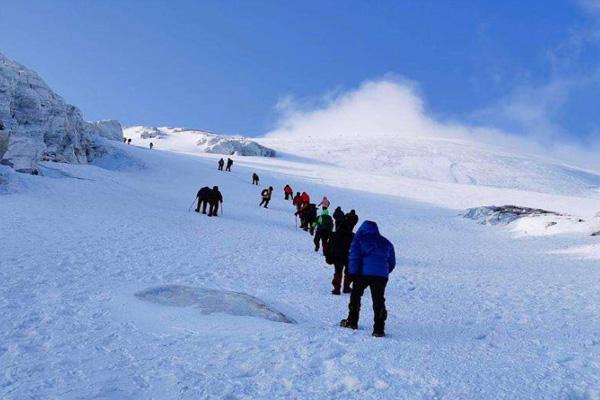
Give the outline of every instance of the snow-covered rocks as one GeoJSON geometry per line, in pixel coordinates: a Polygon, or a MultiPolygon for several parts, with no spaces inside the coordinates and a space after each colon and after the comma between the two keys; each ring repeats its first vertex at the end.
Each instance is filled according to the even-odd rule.
{"type": "Polygon", "coordinates": [[[123,137],[123,130],[121,125],[119,121],[113,120],[104,120],[100,121],[92,122],[91,124],[94,129],[94,133],[100,136],[110,140],[118,141],[122,141],[123,137]]]}
{"type": "Polygon", "coordinates": [[[600,217],[596,216],[584,219],[577,216],[558,213],[541,209],[522,207],[509,205],[500,207],[494,206],[479,207],[469,209],[462,215],[466,218],[473,219],[483,225],[511,225],[511,231],[518,237],[531,236],[570,235],[597,236],[600,225],[600,217]]]}
{"type": "Polygon", "coordinates": [[[88,163],[103,153],[103,146],[94,140],[98,135],[112,139],[119,140],[120,126],[117,121],[94,123],[89,123],[83,120],[80,110],[72,105],[66,104],[64,100],[50,89],[44,81],[34,72],[0,54],[0,163],[11,167],[20,172],[30,172],[37,169],[37,161],[44,160],[73,163],[88,163]]]}
{"type": "Polygon", "coordinates": [[[127,138],[131,138],[133,143],[147,147],[151,142],[160,149],[191,153],[198,152],[229,155],[268,157],[275,157],[275,151],[256,142],[246,138],[235,136],[227,136],[219,135],[199,130],[183,128],[157,127],[134,126],[125,128],[124,133],[127,138]]]}
{"type": "Polygon", "coordinates": [[[228,291],[199,288],[177,285],[168,285],[150,288],[136,293],[135,296],[141,300],[166,306],[181,307],[194,307],[204,314],[223,313],[235,316],[247,316],[261,318],[277,322],[294,323],[292,319],[280,312],[267,305],[259,299],[246,294],[228,291]]]}
{"type": "Polygon", "coordinates": [[[553,212],[540,209],[536,209],[511,205],[506,205],[504,206],[488,206],[472,208],[469,209],[462,215],[466,218],[472,219],[484,225],[496,225],[500,224],[505,225],[509,224],[520,218],[527,217],[535,217],[545,215],[560,215],[553,212]]]}

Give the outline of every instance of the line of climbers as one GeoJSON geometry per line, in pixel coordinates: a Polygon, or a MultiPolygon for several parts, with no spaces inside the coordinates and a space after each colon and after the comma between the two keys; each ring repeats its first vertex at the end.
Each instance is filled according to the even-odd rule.
{"type": "MultiPolygon", "coordinates": [[[[329,215],[330,200],[325,195],[318,206],[322,208],[321,214],[317,216],[317,205],[310,202],[310,196],[305,192],[297,192],[292,201],[296,209],[295,216],[300,218],[301,228],[314,236],[313,242],[315,253],[322,249],[326,263],[334,266],[333,287],[331,294],[350,293],[349,309],[348,316],[340,322],[340,326],[352,329],[358,329],[361,300],[366,288],[370,288],[374,314],[373,336],[380,337],[385,336],[385,322],[387,318],[387,311],[385,305],[385,290],[389,276],[396,264],[394,246],[380,234],[376,223],[372,221],[365,221],[354,235],[353,231],[359,219],[354,208],[346,215],[339,205],[334,211],[333,216],[329,215]]],[[[286,185],[286,200],[288,187],[291,192],[290,186],[286,185]]]]}
{"type": "MultiPolygon", "coordinates": [[[[396,263],[394,247],[390,241],[380,234],[377,224],[368,220],[363,222],[356,234],[352,232],[360,219],[353,208],[347,215],[338,205],[331,216],[329,213],[330,201],[325,195],[317,206],[323,208],[319,216],[316,203],[311,203],[308,192],[297,192],[295,197],[289,184],[284,186],[284,200],[291,201],[296,210],[294,215],[300,219],[300,228],[314,236],[313,240],[315,253],[322,249],[326,263],[334,266],[334,273],[332,281],[332,294],[350,293],[347,317],[340,321],[340,326],[352,329],[358,329],[358,324],[362,297],[366,289],[370,288],[374,314],[373,337],[385,337],[385,322],[387,318],[387,311],[385,305],[385,291],[389,274],[394,270],[396,263]]],[[[223,197],[218,187],[203,187],[198,191],[196,212],[206,213],[207,204],[209,207],[208,216],[217,216],[219,204],[223,204],[223,197]]],[[[261,201],[259,205],[268,208],[274,189],[270,186],[261,191],[261,201]]],[[[259,185],[259,176],[253,172],[252,185],[259,185]]],[[[226,171],[231,171],[232,160],[228,158],[226,171]]],[[[219,170],[223,170],[224,160],[219,160],[219,170]]]]}
{"type": "Polygon", "coordinates": [[[223,198],[222,194],[219,190],[218,186],[214,186],[212,189],[207,186],[200,189],[197,193],[196,200],[197,198],[197,206],[195,210],[197,212],[202,212],[202,214],[207,214],[207,205],[208,207],[208,217],[214,217],[218,216],[219,203],[222,208],[223,198]]]}
{"type": "MultiPolygon", "coordinates": [[[[232,159],[228,157],[227,160],[227,162],[225,167],[225,171],[230,172],[231,172],[231,168],[233,164],[233,160],[232,159]]],[[[218,169],[219,171],[223,171],[223,168],[225,164],[225,162],[223,158],[221,158],[218,162],[218,169]]]]}

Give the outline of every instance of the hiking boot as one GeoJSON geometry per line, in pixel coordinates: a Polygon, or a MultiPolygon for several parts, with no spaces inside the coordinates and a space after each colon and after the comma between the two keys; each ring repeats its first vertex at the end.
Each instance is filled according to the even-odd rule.
{"type": "Polygon", "coordinates": [[[382,331],[373,331],[372,336],[375,337],[385,337],[385,333],[382,331]]]}
{"type": "Polygon", "coordinates": [[[337,289],[335,289],[331,291],[331,294],[334,295],[339,295],[341,294],[339,289],[335,290],[337,289]]]}
{"type": "Polygon", "coordinates": [[[347,287],[349,288],[344,288],[343,291],[343,293],[347,294],[351,293],[352,289],[351,291],[351,288],[347,287]]]}
{"type": "Polygon", "coordinates": [[[351,329],[356,330],[358,329],[357,323],[353,323],[347,319],[344,319],[340,321],[340,326],[342,327],[351,329]]]}

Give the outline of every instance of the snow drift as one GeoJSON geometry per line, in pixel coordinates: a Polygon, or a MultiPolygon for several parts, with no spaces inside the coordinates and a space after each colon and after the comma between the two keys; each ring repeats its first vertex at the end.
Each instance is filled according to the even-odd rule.
{"type": "Polygon", "coordinates": [[[99,136],[119,141],[122,137],[121,125],[116,121],[103,121],[96,123],[89,123],[83,120],[80,110],[74,106],[68,104],[48,87],[46,83],[34,72],[0,54],[0,163],[7,165],[20,172],[31,172],[37,169],[37,161],[44,160],[73,163],[87,163],[104,153],[104,146],[95,140],[99,136]]]}
{"type": "Polygon", "coordinates": [[[151,142],[158,148],[169,150],[185,152],[201,152],[228,155],[271,157],[275,157],[275,151],[256,142],[243,137],[225,136],[215,134],[199,130],[183,128],[155,127],[133,126],[125,129],[125,136],[132,139],[132,143],[147,146],[151,142]]]}

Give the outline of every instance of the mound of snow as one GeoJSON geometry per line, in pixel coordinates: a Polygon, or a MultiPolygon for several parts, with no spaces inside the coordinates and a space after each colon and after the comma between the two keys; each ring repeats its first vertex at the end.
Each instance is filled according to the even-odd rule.
{"type": "Polygon", "coordinates": [[[125,128],[124,133],[126,138],[131,138],[133,144],[141,145],[147,147],[151,141],[157,148],[167,150],[190,153],[199,152],[229,155],[271,157],[275,157],[275,151],[256,142],[242,137],[216,135],[205,131],[183,128],[155,127],[134,126],[125,128]]]}
{"type": "Polygon", "coordinates": [[[93,123],[84,122],[79,109],[66,103],[62,98],[52,91],[36,73],[0,54],[0,163],[10,166],[20,172],[30,172],[37,169],[37,160],[48,160],[73,163],[87,163],[103,153],[103,146],[94,141],[97,136],[103,136],[112,139],[120,139],[121,129],[117,121],[93,123]]]}
{"type": "Polygon", "coordinates": [[[224,313],[236,316],[245,316],[256,317],[278,322],[291,323],[295,323],[292,319],[262,302],[261,300],[246,294],[234,292],[190,287],[177,285],[168,285],[150,288],[142,291],[135,294],[136,297],[142,300],[166,306],[183,307],[196,307],[202,314],[224,313]]]}

